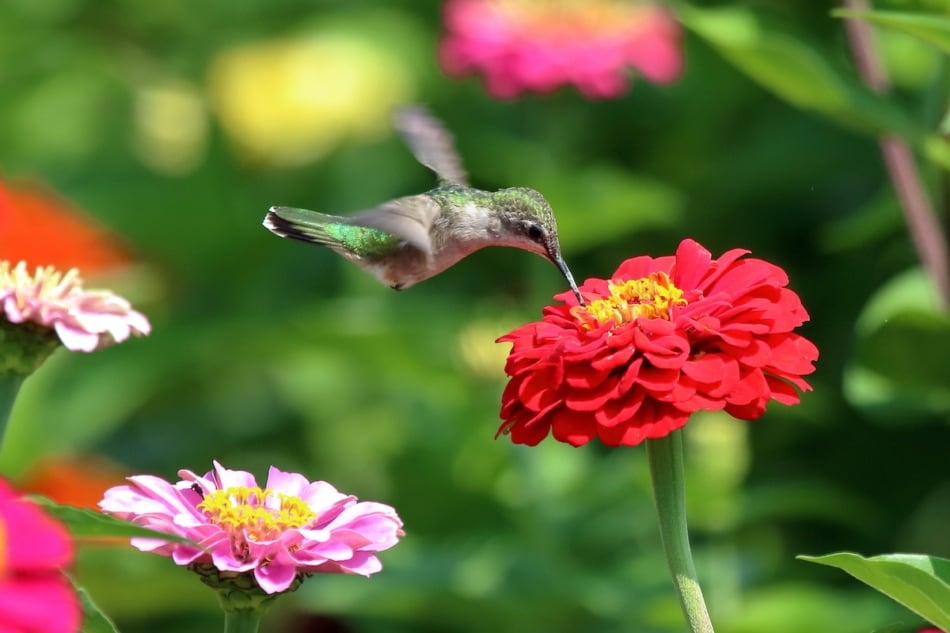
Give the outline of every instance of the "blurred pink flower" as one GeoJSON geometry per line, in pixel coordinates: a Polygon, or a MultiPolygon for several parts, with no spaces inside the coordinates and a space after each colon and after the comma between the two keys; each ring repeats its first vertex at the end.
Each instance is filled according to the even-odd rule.
{"type": "Polygon", "coordinates": [[[525,91],[550,92],[565,84],[574,84],[586,97],[598,99],[617,97],[627,90],[630,82],[625,68],[632,67],[649,81],[669,84],[677,79],[682,69],[679,25],[669,11],[657,5],[614,0],[449,0],[445,5],[446,34],[441,44],[440,57],[446,71],[457,76],[476,71],[484,74],[489,92],[498,98],[512,98],[525,91]]]}
{"type": "Polygon", "coordinates": [[[74,633],[80,629],[81,611],[77,597],[62,569],[72,561],[73,545],[67,532],[61,525],[48,517],[34,504],[22,499],[4,482],[0,480],[0,630],[4,633],[74,633]]]}
{"type": "Polygon", "coordinates": [[[142,335],[150,333],[150,325],[146,317],[134,310],[126,300],[106,290],[84,290],[77,269],[72,269],[63,274],[52,267],[38,267],[31,276],[24,261],[13,267],[6,261],[0,261],[0,305],[7,320],[16,324],[31,322],[54,330],[65,347],[71,350],[89,352],[112,343],[125,340],[131,335],[142,335]]]}
{"type": "Polygon", "coordinates": [[[179,565],[211,564],[220,571],[252,574],[258,585],[268,594],[286,591],[299,574],[338,573],[370,575],[383,568],[375,553],[393,547],[403,535],[402,522],[391,506],[373,502],[358,502],[356,497],[340,493],[329,483],[321,481],[309,482],[303,475],[284,472],[271,466],[265,488],[260,488],[251,474],[243,471],[229,470],[214,461],[214,470],[201,477],[188,470],[178,471],[183,480],[173,485],[157,477],[146,475],[129,477],[130,484],[108,489],[99,505],[104,512],[154,530],[187,538],[201,546],[150,538],[132,538],[132,545],[141,550],[169,556],[179,565]]]}

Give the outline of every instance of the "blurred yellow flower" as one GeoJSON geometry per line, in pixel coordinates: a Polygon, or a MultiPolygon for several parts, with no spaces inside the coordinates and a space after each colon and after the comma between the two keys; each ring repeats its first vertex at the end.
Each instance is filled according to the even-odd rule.
{"type": "Polygon", "coordinates": [[[494,343],[496,339],[511,329],[510,321],[494,320],[476,320],[466,324],[457,336],[458,352],[465,367],[481,379],[504,379],[504,368],[508,350],[494,343]]]}
{"type": "Polygon", "coordinates": [[[299,39],[286,39],[254,43],[222,51],[212,63],[209,79],[212,103],[226,132],[250,159],[280,166],[303,164],[320,157],[346,138],[372,138],[382,134],[389,126],[389,115],[395,105],[411,100],[414,90],[412,76],[408,68],[379,43],[351,33],[325,33],[299,39]]]}
{"type": "Polygon", "coordinates": [[[208,135],[208,114],[204,99],[197,86],[181,80],[172,80],[146,86],[137,91],[135,99],[135,150],[143,164],[157,172],[174,175],[188,173],[199,165],[204,156],[208,135]]]}
{"type": "Polygon", "coordinates": [[[751,460],[749,440],[749,426],[745,424],[735,424],[735,419],[722,411],[702,411],[693,415],[696,422],[690,422],[686,438],[689,457],[687,469],[690,486],[688,492],[691,523],[709,530],[723,530],[732,528],[740,514],[741,487],[748,474],[751,460]]]}

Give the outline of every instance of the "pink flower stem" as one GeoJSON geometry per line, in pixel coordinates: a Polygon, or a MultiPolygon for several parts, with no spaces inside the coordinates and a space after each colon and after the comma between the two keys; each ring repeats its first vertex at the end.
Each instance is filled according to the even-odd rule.
{"type": "MultiPolygon", "coordinates": [[[[950,261],[948,257],[946,241],[935,212],[918,174],[912,153],[907,143],[899,137],[890,134],[879,137],[879,143],[885,164],[898,197],[911,238],[918,253],[919,258],[935,284],[940,302],[945,309],[950,305],[950,261]]],[[[886,93],[890,88],[890,82],[877,51],[873,32],[869,23],[860,19],[846,19],[846,29],[858,73],[864,83],[876,93],[886,93]]],[[[844,7],[853,11],[869,11],[868,0],[843,0],[844,7]]]]}
{"type": "Polygon", "coordinates": [[[682,430],[677,430],[662,438],[647,440],[646,446],[658,517],[662,544],[673,579],[673,584],[678,596],[691,633],[714,633],[692,559],[688,536],[685,497],[685,481],[683,463],[682,430]]]}
{"type": "Polygon", "coordinates": [[[25,378],[21,376],[9,374],[0,377],[0,447],[2,447],[3,440],[5,436],[6,430],[19,389],[25,378]]]}

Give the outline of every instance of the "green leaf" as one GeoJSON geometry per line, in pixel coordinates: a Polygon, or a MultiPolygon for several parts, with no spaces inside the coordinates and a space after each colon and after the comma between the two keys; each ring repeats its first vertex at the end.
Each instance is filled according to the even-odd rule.
{"type": "Polygon", "coordinates": [[[680,18],[687,27],[705,40],[726,59],[749,77],[780,98],[800,108],[817,111],[843,125],[868,133],[892,132],[916,143],[923,143],[927,134],[912,118],[887,100],[869,91],[852,76],[834,68],[817,48],[777,24],[769,24],[747,8],[735,6],[715,9],[683,8],[680,18]]]}
{"type": "Polygon", "coordinates": [[[950,317],[941,310],[932,280],[920,269],[914,269],[892,279],[878,290],[861,312],[855,327],[856,339],[852,356],[844,374],[844,391],[848,400],[867,415],[880,421],[905,424],[914,419],[950,414],[950,368],[945,361],[950,351],[950,317]]]}
{"type": "Polygon", "coordinates": [[[935,46],[945,53],[950,53],[950,18],[929,14],[886,11],[865,11],[838,9],[831,12],[834,17],[860,19],[908,34],[935,46]]]}
{"type": "Polygon", "coordinates": [[[119,631],[109,617],[102,612],[85,589],[76,583],[75,579],[69,578],[79,598],[83,613],[83,620],[81,629],[81,633],[119,633],[119,631]]]}
{"type": "Polygon", "coordinates": [[[41,506],[47,512],[66,525],[71,535],[76,538],[128,538],[135,537],[158,538],[170,541],[195,544],[189,539],[137,526],[130,523],[95,511],[90,509],[58,504],[46,498],[36,495],[29,495],[27,499],[41,506]]]}
{"type": "Polygon", "coordinates": [[[872,631],[872,633],[907,633],[908,629],[905,623],[898,623],[896,624],[889,625],[882,628],[877,628],[872,631]]]}
{"type": "Polygon", "coordinates": [[[885,594],[944,630],[950,630],[950,560],[925,555],[903,554],[889,554],[866,558],[857,554],[844,552],[821,556],[797,556],[801,560],[839,568],[872,587],[885,594]]]}

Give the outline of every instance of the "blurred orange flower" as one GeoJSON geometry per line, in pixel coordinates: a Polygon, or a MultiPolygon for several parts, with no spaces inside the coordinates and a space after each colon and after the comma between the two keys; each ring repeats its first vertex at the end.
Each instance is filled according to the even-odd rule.
{"type": "Polygon", "coordinates": [[[64,457],[60,456],[46,459],[34,465],[21,482],[20,487],[23,492],[41,495],[61,504],[98,510],[98,504],[107,489],[124,483],[126,474],[120,467],[102,458],[94,456],[84,456],[64,457]]]}
{"type": "Polygon", "coordinates": [[[53,266],[62,271],[78,267],[87,276],[124,267],[131,262],[129,253],[116,236],[87,216],[74,206],[50,190],[37,186],[12,186],[0,181],[0,258],[14,262],[24,260],[32,267],[53,266]]]}

